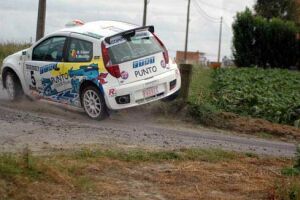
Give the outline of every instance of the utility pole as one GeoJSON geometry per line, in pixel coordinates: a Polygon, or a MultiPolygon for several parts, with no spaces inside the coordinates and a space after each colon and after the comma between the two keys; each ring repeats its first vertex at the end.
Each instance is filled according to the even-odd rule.
{"type": "Polygon", "coordinates": [[[190,6],[191,0],[188,0],[187,15],[186,30],[185,46],[184,59],[185,64],[187,62],[187,58],[188,44],[189,27],[190,17],[190,6]]]}
{"type": "Polygon", "coordinates": [[[144,0],[144,5],[143,20],[143,26],[146,26],[147,20],[147,8],[149,1],[150,0],[144,0]]]}
{"type": "Polygon", "coordinates": [[[220,63],[221,51],[222,36],[222,32],[223,22],[223,17],[221,17],[220,24],[219,40],[219,44],[218,55],[218,63],[220,63]]]}
{"type": "Polygon", "coordinates": [[[46,9],[46,0],[39,0],[38,12],[37,23],[36,37],[36,41],[37,41],[43,37],[44,36],[45,28],[46,9]]]}

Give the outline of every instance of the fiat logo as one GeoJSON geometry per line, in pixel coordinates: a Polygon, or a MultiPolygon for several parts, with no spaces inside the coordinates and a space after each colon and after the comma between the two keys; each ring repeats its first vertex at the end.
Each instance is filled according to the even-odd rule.
{"type": "Polygon", "coordinates": [[[125,80],[128,79],[129,75],[128,72],[124,71],[122,71],[121,76],[121,78],[125,80]]]}
{"type": "Polygon", "coordinates": [[[161,66],[162,68],[166,68],[166,64],[164,60],[161,61],[161,66]]]}

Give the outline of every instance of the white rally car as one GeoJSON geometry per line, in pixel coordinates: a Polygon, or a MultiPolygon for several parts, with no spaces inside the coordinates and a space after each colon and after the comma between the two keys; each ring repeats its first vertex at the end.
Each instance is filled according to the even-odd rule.
{"type": "Polygon", "coordinates": [[[178,93],[181,85],[181,78],[177,65],[170,61],[166,47],[155,34],[153,26],[140,27],[128,23],[113,21],[97,21],[66,28],[46,36],[27,49],[9,56],[3,61],[2,74],[3,86],[7,91],[11,100],[15,100],[24,94],[34,98],[40,98],[83,108],[90,117],[96,119],[104,119],[108,109],[115,110],[132,107],[172,96],[178,93]]]}

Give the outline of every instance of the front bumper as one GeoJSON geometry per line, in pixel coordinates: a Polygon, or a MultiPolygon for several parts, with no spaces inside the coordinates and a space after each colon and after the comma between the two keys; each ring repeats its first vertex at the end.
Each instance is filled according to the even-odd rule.
{"type": "Polygon", "coordinates": [[[107,107],[112,110],[116,110],[123,109],[140,105],[148,103],[162,99],[169,96],[173,94],[179,90],[181,86],[181,79],[180,74],[178,69],[175,69],[162,74],[161,74],[150,79],[139,81],[132,83],[112,88],[108,88],[105,92],[105,99],[107,107]],[[155,96],[144,98],[144,90],[153,87],[157,87],[157,92],[155,96]],[[126,104],[118,104],[115,97],[130,95],[130,102],[126,104]],[[176,79],[176,85],[172,90],[170,87],[170,83],[176,79]],[[110,92],[113,90],[115,92],[110,92]]]}

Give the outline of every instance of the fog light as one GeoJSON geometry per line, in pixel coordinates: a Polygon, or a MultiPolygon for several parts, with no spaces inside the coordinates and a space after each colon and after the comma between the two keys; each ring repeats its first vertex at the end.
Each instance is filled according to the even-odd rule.
{"type": "Polygon", "coordinates": [[[123,95],[125,96],[120,96],[116,97],[116,100],[117,104],[129,104],[130,102],[130,95],[123,95]]]}
{"type": "Polygon", "coordinates": [[[172,90],[176,87],[177,81],[176,79],[170,82],[170,90],[172,90]]]}

